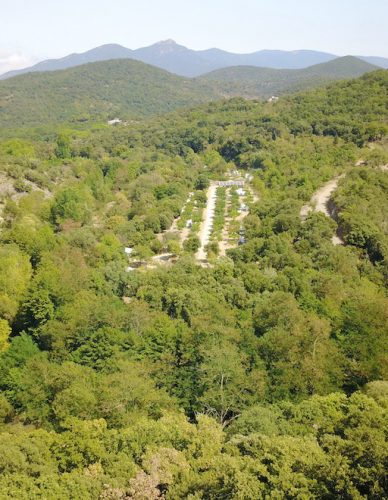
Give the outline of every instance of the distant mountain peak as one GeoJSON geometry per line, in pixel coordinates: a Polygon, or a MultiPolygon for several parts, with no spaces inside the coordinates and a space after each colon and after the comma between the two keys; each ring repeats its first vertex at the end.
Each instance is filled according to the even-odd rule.
{"type": "Polygon", "coordinates": [[[152,50],[152,49],[156,50],[159,55],[162,55],[171,54],[175,52],[184,51],[188,50],[187,48],[181,45],[180,45],[172,39],[166,39],[168,40],[163,40],[158,42],[155,44],[147,48],[152,50]]]}
{"type": "MultiPolygon", "coordinates": [[[[98,47],[96,47],[96,49],[107,48],[117,48],[129,50],[123,46],[119,44],[115,43],[106,43],[108,44],[104,44],[98,47]]],[[[93,50],[92,48],[91,50],[93,50]]]]}
{"type": "Polygon", "coordinates": [[[167,40],[162,40],[156,43],[156,45],[178,45],[176,41],[172,39],[165,39],[167,40]]]}

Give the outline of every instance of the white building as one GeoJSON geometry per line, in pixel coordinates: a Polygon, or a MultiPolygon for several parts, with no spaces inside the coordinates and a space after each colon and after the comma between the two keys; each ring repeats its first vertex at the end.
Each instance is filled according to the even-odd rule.
{"type": "Polygon", "coordinates": [[[239,187],[243,187],[244,185],[244,180],[232,180],[228,181],[215,181],[215,185],[219,187],[230,187],[234,186],[239,187]]]}
{"type": "Polygon", "coordinates": [[[117,118],[113,118],[115,119],[110,120],[107,122],[109,126],[110,125],[115,125],[121,123],[121,120],[117,118]]]}

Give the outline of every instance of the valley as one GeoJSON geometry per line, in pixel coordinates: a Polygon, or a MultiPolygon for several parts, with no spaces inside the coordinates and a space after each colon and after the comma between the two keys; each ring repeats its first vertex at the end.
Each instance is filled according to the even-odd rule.
{"type": "MultiPolygon", "coordinates": [[[[388,71],[379,70],[268,100],[219,96],[217,86],[174,75],[136,61],[113,60],[53,72],[17,76],[0,83],[0,497],[110,500],[318,498],[386,498],[388,359],[388,116],[387,111],[388,71]]],[[[260,83],[255,69],[245,91],[260,83]]]]}

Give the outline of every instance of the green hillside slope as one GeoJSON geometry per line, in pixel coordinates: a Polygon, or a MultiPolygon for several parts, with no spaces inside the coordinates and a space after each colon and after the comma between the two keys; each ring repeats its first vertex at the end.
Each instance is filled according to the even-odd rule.
{"type": "Polygon", "coordinates": [[[0,126],[19,126],[41,124],[45,122],[55,122],[75,120],[83,120],[91,118],[104,119],[118,115],[127,118],[137,118],[170,111],[183,106],[191,106],[210,99],[214,96],[207,86],[203,86],[191,80],[171,74],[163,70],[132,60],[112,60],[110,61],[93,63],[66,70],[52,72],[23,75],[0,82],[0,126]]]}
{"type": "Polygon", "coordinates": [[[333,80],[358,77],[366,73],[378,69],[378,67],[351,56],[347,56],[303,69],[293,70],[288,69],[282,70],[267,68],[259,68],[251,66],[243,66],[227,68],[212,72],[196,80],[205,83],[214,82],[218,89],[228,96],[260,97],[266,98],[272,96],[306,89],[325,84],[333,80]]]}
{"type": "Polygon", "coordinates": [[[179,108],[193,106],[197,104],[230,96],[241,96],[251,98],[266,98],[270,96],[319,86],[336,79],[358,76],[366,72],[374,70],[374,66],[352,57],[346,57],[301,70],[277,70],[265,68],[245,67],[235,67],[213,72],[198,79],[191,79],[180,77],[144,63],[125,59],[92,63],[66,70],[22,75],[0,82],[0,128],[8,127],[15,128],[69,122],[83,122],[91,120],[104,121],[117,116],[126,120],[137,119],[168,112],[179,108]]]}

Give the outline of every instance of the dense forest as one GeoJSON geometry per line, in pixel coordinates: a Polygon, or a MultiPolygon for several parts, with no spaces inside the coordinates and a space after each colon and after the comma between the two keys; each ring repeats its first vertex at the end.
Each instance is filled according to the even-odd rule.
{"type": "MultiPolygon", "coordinates": [[[[388,417],[388,171],[388,71],[377,71],[362,77],[265,103],[237,98],[207,104],[155,118],[108,127],[20,129],[21,123],[9,123],[15,134],[4,133],[0,146],[0,498],[85,499],[195,499],[310,498],[379,499],[388,496],[388,417]],[[182,248],[174,239],[160,238],[181,214],[190,195],[201,208],[210,181],[224,179],[235,169],[251,176],[255,194],[245,220],[245,243],[228,250],[225,258],[211,253],[207,267],[195,262],[196,241],[193,235],[182,248]],[[332,218],[312,210],[304,221],[299,211],[322,184],[341,175],[331,203],[332,218]],[[146,265],[167,250],[177,255],[173,265],[146,265]],[[128,268],[128,247],[142,264],[136,269],[128,268]],[[335,232],[344,240],[342,246],[331,243],[335,232]]],[[[216,214],[224,210],[222,198],[216,214]]]]}
{"type": "Polygon", "coordinates": [[[218,94],[210,87],[134,60],[111,60],[84,65],[66,70],[44,73],[34,73],[19,76],[0,82],[0,127],[29,126],[68,122],[79,123],[107,120],[119,116],[128,120],[137,119],[159,113],[165,113],[184,106],[191,106],[214,99],[218,94]]]}

